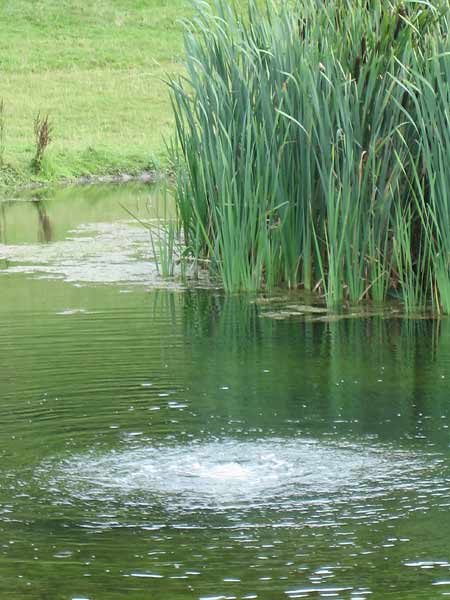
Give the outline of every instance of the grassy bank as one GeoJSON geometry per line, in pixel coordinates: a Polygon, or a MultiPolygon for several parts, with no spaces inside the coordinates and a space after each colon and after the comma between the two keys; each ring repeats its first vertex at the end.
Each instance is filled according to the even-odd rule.
{"type": "Polygon", "coordinates": [[[304,0],[293,4],[270,2],[261,10],[250,0],[250,16],[242,18],[225,0],[216,0],[214,13],[200,12],[186,41],[188,79],[174,80],[172,86],[181,164],[176,192],[182,230],[192,259],[206,260],[212,272],[220,277],[227,291],[250,290],[283,285],[319,291],[331,306],[364,301],[383,302],[390,296],[401,297],[408,311],[429,305],[437,312],[450,313],[450,68],[449,9],[447,3],[388,0],[304,0]]]}
{"type": "Polygon", "coordinates": [[[189,14],[188,2],[183,0],[82,0],[0,0],[0,64],[1,82],[0,97],[4,102],[4,133],[0,148],[3,163],[0,168],[0,185],[12,185],[37,179],[44,181],[126,171],[132,173],[155,167],[164,155],[164,138],[172,134],[172,119],[167,89],[163,81],[167,73],[177,73],[181,70],[182,40],[179,19],[189,14]],[[36,176],[31,167],[34,154],[33,122],[37,112],[48,113],[53,130],[52,141],[45,154],[40,175],[36,176]]]}

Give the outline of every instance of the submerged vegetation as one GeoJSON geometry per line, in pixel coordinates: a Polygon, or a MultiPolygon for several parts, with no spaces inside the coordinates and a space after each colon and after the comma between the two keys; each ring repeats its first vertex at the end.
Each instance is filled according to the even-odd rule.
{"type": "Polygon", "coordinates": [[[278,6],[268,1],[263,7],[251,0],[246,15],[223,0],[214,0],[211,12],[203,5],[186,29],[187,75],[170,81],[176,124],[176,197],[180,227],[191,258],[205,260],[229,292],[278,286],[301,287],[323,293],[329,306],[366,301],[382,302],[393,295],[402,299],[408,311],[430,304],[435,312],[450,313],[450,62],[449,11],[447,3],[386,0],[310,0],[278,6]]]}

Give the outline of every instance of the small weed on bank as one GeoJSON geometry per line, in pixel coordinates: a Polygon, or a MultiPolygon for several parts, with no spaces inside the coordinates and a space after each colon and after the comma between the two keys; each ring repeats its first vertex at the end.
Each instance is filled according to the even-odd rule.
{"type": "Polygon", "coordinates": [[[32,163],[34,171],[38,174],[41,170],[43,157],[46,150],[52,139],[52,127],[49,121],[49,115],[42,116],[39,112],[35,117],[34,124],[35,148],[35,154],[32,163]]]}

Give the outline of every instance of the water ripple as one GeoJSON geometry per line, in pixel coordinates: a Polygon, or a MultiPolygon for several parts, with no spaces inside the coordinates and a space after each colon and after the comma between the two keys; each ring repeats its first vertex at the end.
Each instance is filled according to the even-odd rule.
{"type": "Polygon", "coordinates": [[[274,508],[283,512],[315,511],[325,515],[333,512],[340,503],[350,505],[352,510],[341,510],[341,516],[356,519],[377,520],[383,511],[376,503],[397,493],[401,496],[403,508],[408,507],[408,494],[413,493],[416,501],[410,504],[411,511],[421,506],[420,495],[424,493],[423,502],[437,487],[437,475],[439,460],[435,457],[419,457],[408,451],[366,447],[362,445],[325,443],[313,440],[272,438],[263,440],[243,441],[229,439],[168,446],[141,447],[102,454],[90,453],[71,458],[54,468],[50,483],[57,488],[87,500],[138,498],[140,502],[164,504],[168,510],[185,511],[222,511],[230,509],[251,510],[258,508],[274,508]]]}

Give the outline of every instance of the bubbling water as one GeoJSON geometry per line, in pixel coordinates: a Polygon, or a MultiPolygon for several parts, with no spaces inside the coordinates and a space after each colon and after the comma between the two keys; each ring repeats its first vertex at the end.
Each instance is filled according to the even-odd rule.
{"type": "Polygon", "coordinates": [[[184,510],[222,510],[230,507],[253,508],[265,506],[296,507],[319,503],[381,497],[395,490],[405,491],[420,487],[420,482],[429,476],[430,462],[415,456],[411,452],[346,444],[329,444],[312,440],[297,439],[289,440],[274,438],[254,441],[227,440],[202,442],[170,446],[142,447],[111,452],[101,455],[93,453],[74,457],[60,464],[53,476],[53,485],[63,486],[73,494],[89,499],[134,497],[138,496],[184,510]]]}

